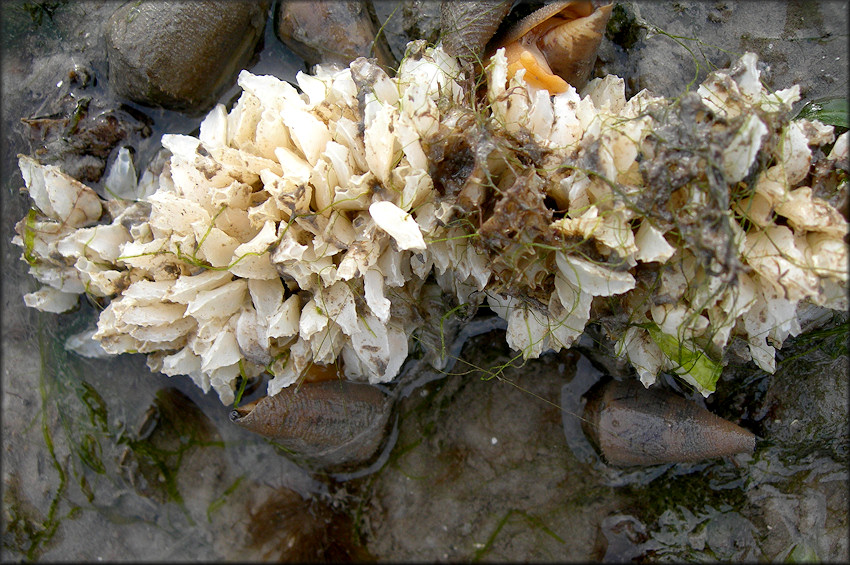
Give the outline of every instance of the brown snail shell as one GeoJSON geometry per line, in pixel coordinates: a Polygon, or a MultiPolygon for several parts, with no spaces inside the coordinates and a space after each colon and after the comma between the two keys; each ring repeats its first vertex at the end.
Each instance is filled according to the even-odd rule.
{"type": "Polygon", "coordinates": [[[302,458],[324,467],[345,467],[365,463],[373,457],[383,441],[392,406],[390,398],[378,388],[372,385],[344,380],[326,380],[318,382],[305,382],[282,390],[277,394],[234,409],[230,414],[231,421],[251,431],[273,440],[302,458]]]}
{"type": "Polygon", "coordinates": [[[396,399],[406,397],[417,387],[436,378],[441,378],[452,369],[467,339],[497,328],[504,329],[506,323],[500,317],[494,316],[465,324],[463,329],[450,329],[450,324],[446,324],[447,335],[455,335],[446,363],[441,370],[432,368],[432,361],[423,358],[405,366],[392,393],[386,394],[376,386],[346,380],[341,365],[336,363],[327,365],[311,364],[300,374],[301,383],[284,389],[276,394],[236,408],[230,414],[231,421],[248,430],[273,440],[292,453],[295,458],[328,471],[353,472],[348,475],[338,475],[343,480],[357,476],[362,471],[351,471],[359,466],[368,472],[386,456],[394,441],[394,433],[386,433],[396,399]]]}
{"type": "Polygon", "coordinates": [[[501,22],[511,9],[513,0],[462,1],[450,1],[444,0],[441,4],[441,39],[444,51],[450,55],[473,62],[478,61],[482,58],[485,47],[496,31],[501,22]]]}
{"type": "Polygon", "coordinates": [[[613,8],[613,3],[595,9],[589,0],[567,0],[549,4],[519,21],[495,41],[496,48],[504,47],[508,65],[508,78],[513,77],[518,70],[525,69],[526,82],[540,88],[545,88],[553,94],[564,92],[570,84],[578,90],[585,86],[591,74],[601,40],[613,8]]]}
{"type": "Polygon", "coordinates": [[[750,432],[669,391],[656,387],[647,389],[634,378],[621,381],[607,379],[599,383],[588,392],[582,429],[610,465],[620,466],[689,462],[754,451],[756,437],[750,432]]]}

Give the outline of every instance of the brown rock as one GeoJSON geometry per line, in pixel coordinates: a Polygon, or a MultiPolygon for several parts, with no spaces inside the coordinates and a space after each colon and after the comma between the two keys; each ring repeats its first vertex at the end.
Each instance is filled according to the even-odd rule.
{"type": "Polygon", "coordinates": [[[385,70],[396,65],[383,34],[379,33],[373,6],[368,2],[349,1],[327,2],[285,0],[279,4],[275,28],[279,39],[310,66],[320,63],[332,63],[344,68],[353,60],[361,56],[377,58],[379,63],[385,70]]]}
{"type": "Polygon", "coordinates": [[[142,104],[189,112],[201,112],[210,108],[225,89],[234,83],[238,72],[248,63],[263,32],[268,12],[268,1],[258,2],[208,1],[147,1],[128,3],[117,9],[107,24],[106,37],[110,88],[117,95],[142,104]]]}

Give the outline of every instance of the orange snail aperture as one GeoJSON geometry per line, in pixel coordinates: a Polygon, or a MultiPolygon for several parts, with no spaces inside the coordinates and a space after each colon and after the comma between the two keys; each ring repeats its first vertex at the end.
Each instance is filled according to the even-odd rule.
{"type": "Polygon", "coordinates": [[[585,0],[569,0],[549,4],[526,17],[510,28],[506,34],[496,39],[496,48],[504,47],[508,65],[508,78],[513,77],[520,69],[524,69],[526,82],[535,87],[548,89],[551,94],[565,92],[570,84],[578,90],[585,86],[591,74],[601,40],[613,8],[613,3],[595,9],[592,2],[585,0]]]}

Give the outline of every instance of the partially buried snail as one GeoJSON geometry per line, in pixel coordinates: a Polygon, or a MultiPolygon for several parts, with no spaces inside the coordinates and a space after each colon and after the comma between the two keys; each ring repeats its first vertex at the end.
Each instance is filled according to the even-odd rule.
{"type": "Polygon", "coordinates": [[[242,427],[272,440],[310,464],[328,469],[343,469],[365,464],[375,455],[383,442],[392,408],[392,399],[376,386],[344,380],[325,380],[317,382],[305,382],[285,389],[276,394],[236,408],[230,414],[230,420],[242,427]]]}
{"type": "Polygon", "coordinates": [[[587,400],[581,427],[608,464],[615,466],[650,465],[697,461],[742,453],[750,453],[755,449],[756,437],[752,433],[665,389],[654,387],[647,389],[636,379],[616,380],[606,378],[599,382],[585,396],[587,400]]]}
{"type": "MultiPolygon", "coordinates": [[[[756,441],[754,434],[713,414],[704,408],[668,390],[657,386],[647,389],[637,379],[618,380],[604,376],[583,395],[587,401],[580,419],[582,431],[608,464],[616,467],[641,466],[698,461],[754,451],[756,441]]],[[[397,387],[389,395],[376,386],[339,379],[338,367],[315,365],[308,370],[310,380],[233,410],[230,419],[242,427],[272,440],[313,466],[331,470],[349,470],[367,465],[385,442],[392,408],[403,387],[397,387]]],[[[457,353],[469,337],[483,332],[475,330],[459,337],[452,347],[457,353]]],[[[562,398],[562,409],[569,411],[566,403],[562,398]]],[[[442,373],[431,371],[436,377],[442,373]]]]}
{"type": "Polygon", "coordinates": [[[427,357],[409,360],[390,392],[370,384],[346,380],[339,364],[322,365],[312,364],[306,369],[300,384],[285,388],[273,396],[268,396],[231,410],[230,417],[232,422],[279,444],[308,466],[331,472],[360,472],[382,462],[380,458],[392,448],[393,440],[389,425],[396,402],[427,382],[444,377],[454,366],[466,341],[472,337],[497,329],[504,330],[505,322],[496,316],[468,322],[461,327],[446,323],[443,334],[451,336],[442,368],[438,370],[427,357]]]}

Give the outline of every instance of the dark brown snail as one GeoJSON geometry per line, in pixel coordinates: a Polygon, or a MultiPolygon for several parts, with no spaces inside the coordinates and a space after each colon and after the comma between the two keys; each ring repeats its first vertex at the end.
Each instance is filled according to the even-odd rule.
{"type": "Polygon", "coordinates": [[[618,380],[606,379],[592,388],[586,395],[587,401],[581,428],[610,465],[621,466],[690,462],[753,451],[756,438],[752,433],[667,390],[658,387],[646,388],[635,379],[618,380]]]}
{"type": "Polygon", "coordinates": [[[506,323],[495,316],[465,324],[463,328],[450,329],[446,324],[446,333],[457,336],[450,343],[446,364],[441,371],[433,368],[430,361],[417,359],[406,365],[391,393],[386,394],[376,386],[346,380],[339,365],[311,364],[302,374],[303,382],[283,389],[275,395],[235,408],[230,414],[230,420],[248,430],[273,440],[311,466],[334,472],[348,472],[357,467],[366,467],[378,464],[393,444],[393,434],[388,434],[388,425],[395,401],[406,397],[416,388],[431,380],[443,377],[454,365],[464,344],[470,337],[496,329],[504,329],[506,323]],[[385,444],[384,452],[378,457],[377,452],[385,444]]]}
{"type": "Polygon", "coordinates": [[[366,463],[374,456],[383,441],[392,406],[390,398],[378,388],[372,385],[344,380],[327,380],[319,382],[306,382],[283,389],[277,394],[234,409],[230,414],[231,420],[242,427],[271,439],[310,462],[325,467],[344,467],[366,463]]]}

